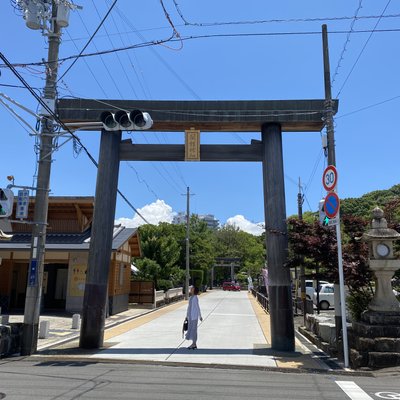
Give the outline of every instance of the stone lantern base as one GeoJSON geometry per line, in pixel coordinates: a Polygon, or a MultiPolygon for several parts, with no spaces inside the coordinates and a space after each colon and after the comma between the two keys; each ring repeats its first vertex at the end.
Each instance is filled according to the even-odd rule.
{"type": "Polygon", "coordinates": [[[349,334],[350,356],[350,361],[353,368],[367,367],[372,368],[380,368],[391,367],[400,365],[400,311],[393,312],[371,311],[364,311],[361,317],[361,321],[352,323],[352,328],[349,334]]]}

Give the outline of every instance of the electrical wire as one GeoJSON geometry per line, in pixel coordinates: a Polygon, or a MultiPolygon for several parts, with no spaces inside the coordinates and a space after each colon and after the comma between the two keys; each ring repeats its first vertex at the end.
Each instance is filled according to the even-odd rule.
{"type": "MultiPolygon", "coordinates": [[[[121,68],[126,79],[126,81],[129,85],[135,97],[138,98],[135,87],[134,86],[129,75],[128,74],[121,60],[119,53],[115,53],[116,57],[121,68]]],[[[113,41],[111,39],[105,24],[104,23],[103,28],[112,47],[115,48],[113,41]]],[[[92,0],[92,3],[96,11],[97,15],[101,18],[100,14],[94,0],[92,0]]]]}
{"type": "MultiPolygon", "coordinates": [[[[107,97],[107,95],[105,91],[104,90],[103,85],[101,85],[93,71],[85,57],[83,60],[86,66],[97,84],[102,92],[103,92],[104,96],[107,97]]],[[[73,39],[72,41],[76,49],[78,49],[78,47],[73,39]]],[[[68,36],[71,38],[70,34],[68,30],[66,30],[68,36]]],[[[64,81],[61,79],[58,80],[63,83],[64,81]]]]}
{"type": "Polygon", "coordinates": [[[335,120],[338,119],[346,117],[354,114],[360,112],[364,111],[369,109],[392,101],[400,98],[400,95],[398,95],[391,98],[369,105],[353,111],[335,117],[335,120]]]}
{"type": "Polygon", "coordinates": [[[66,75],[82,55],[85,50],[89,45],[95,36],[97,32],[98,32],[112,10],[116,4],[118,0],[114,0],[113,4],[111,6],[107,12],[94,32],[90,37],[89,39],[79,54],[72,63],[67,69],[61,76],[58,80],[59,82],[66,75]]]}
{"type": "MultiPolygon", "coordinates": [[[[28,89],[26,87],[21,85],[6,84],[2,83],[4,84],[0,84],[0,87],[17,88],[22,89],[26,89],[24,90],[28,89]]],[[[32,89],[36,90],[40,92],[42,90],[39,88],[32,87],[32,89]]]]}
{"type": "Polygon", "coordinates": [[[137,180],[140,184],[144,184],[146,186],[148,191],[153,194],[156,199],[159,199],[159,197],[151,187],[146,180],[140,177],[138,172],[134,166],[129,162],[127,162],[128,167],[135,172],[137,180]]]}
{"type": "Polygon", "coordinates": [[[376,29],[381,20],[383,16],[383,15],[391,2],[391,0],[389,0],[385,6],[381,14],[381,16],[377,21],[375,25],[367,39],[358,56],[351,69],[339,90],[337,95],[336,96],[338,99],[343,89],[353,72],[365,49],[367,46],[373,34],[378,31],[376,29]]]}
{"type": "MultiPolygon", "coordinates": [[[[133,52],[133,56],[135,61],[135,64],[131,57],[130,52],[126,52],[130,65],[132,69],[141,88],[145,98],[147,99],[151,97],[151,94],[140,65],[139,60],[136,56],[135,52],[133,52]],[[139,75],[138,71],[139,68],[141,79],[139,75]],[[138,69],[136,67],[137,64],[138,69]]],[[[126,46],[126,43],[121,32],[120,32],[118,24],[117,24],[113,14],[111,14],[111,19],[123,46],[126,46]]],[[[107,0],[106,1],[107,5],[108,4],[107,0]]],[[[118,13],[118,6],[117,11],[118,13]]],[[[108,35],[111,36],[112,34],[108,35]]]]}
{"type": "Polygon", "coordinates": [[[347,45],[348,45],[350,41],[350,37],[353,31],[354,26],[357,19],[358,14],[362,7],[362,1],[364,0],[359,0],[359,3],[354,15],[354,17],[352,21],[350,26],[350,30],[346,37],[346,39],[342,50],[336,67],[331,81],[331,85],[332,87],[334,83],[339,72],[339,68],[341,67],[341,62],[343,61],[344,57],[344,53],[345,53],[347,49],[347,45]]]}
{"type": "MultiPolygon", "coordinates": [[[[194,98],[200,100],[201,98],[191,87],[166,61],[156,50],[152,45],[149,48],[153,54],[163,65],[181,84],[194,98]]],[[[135,27],[127,17],[120,11],[117,6],[116,12],[125,23],[129,27],[134,30],[138,38],[144,42],[148,40],[138,31],[137,31],[135,27]]],[[[166,39],[161,42],[166,43],[174,39],[166,39]]],[[[152,43],[151,41],[146,43],[152,43]]],[[[129,47],[131,46],[126,46],[129,47]]]]}
{"type": "MultiPolygon", "coordinates": [[[[18,79],[29,91],[33,96],[61,127],[77,140],[88,157],[94,165],[98,168],[98,164],[87,148],[84,146],[79,137],[74,134],[60,119],[48,105],[44,102],[42,98],[35,93],[35,92],[19,73],[0,51],[0,57],[18,79]]],[[[131,207],[142,220],[148,224],[150,224],[140,213],[126,197],[118,188],[117,190],[118,194],[122,197],[127,204],[131,207]]]]}
{"type": "MultiPolygon", "coordinates": [[[[116,82],[113,75],[110,70],[107,64],[102,56],[100,56],[100,59],[109,77],[111,82],[113,83],[114,87],[117,91],[120,97],[120,98],[124,98],[124,97],[121,92],[119,86],[116,82]]],[[[78,13],[78,15],[86,31],[89,32],[87,26],[80,13],[78,13]]],[[[97,52],[98,50],[98,49],[94,42],[93,45],[97,52]]]]}
{"type": "Polygon", "coordinates": [[[321,150],[320,148],[319,153],[315,162],[311,173],[306,185],[304,187],[304,195],[306,195],[309,189],[314,178],[319,165],[322,157],[324,153],[322,148],[321,150]]]}
{"type": "Polygon", "coordinates": [[[0,103],[11,115],[26,132],[31,136],[35,135],[36,133],[33,127],[30,126],[28,122],[23,119],[15,110],[1,99],[0,98],[0,103]]]}
{"type": "MultiPolygon", "coordinates": [[[[273,23],[291,23],[314,22],[334,21],[353,20],[354,16],[325,17],[305,18],[276,19],[256,20],[239,21],[201,22],[190,22],[183,14],[178,4],[177,0],[173,0],[176,9],[178,14],[184,23],[186,25],[200,27],[224,26],[229,25],[251,25],[273,23]]],[[[361,16],[357,16],[356,20],[361,19],[366,19],[389,18],[396,18],[400,17],[400,14],[391,14],[393,15],[377,16],[373,15],[361,16]]]]}
{"type": "MultiPolygon", "coordinates": [[[[171,38],[139,43],[114,49],[110,49],[78,55],[73,55],[61,58],[57,61],[64,62],[72,59],[97,56],[135,49],[158,46],[164,43],[171,42],[195,40],[207,39],[224,38],[251,37],[263,37],[286,36],[308,36],[321,35],[321,31],[305,31],[301,32],[271,32],[249,33],[236,33],[214,34],[200,35],[182,36],[178,39],[171,39],[171,38]]],[[[388,29],[373,29],[353,30],[352,34],[375,33],[389,33],[400,32],[400,28],[392,28],[388,29]]],[[[48,61],[39,61],[41,62],[19,63],[10,64],[15,67],[39,65],[44,65],[48,64],[48,61]]],[[[337,31],[330,31],[329,34],[347,34],[349,30],[339,30],[337,31]]],[[[0,64],[0,68],[6,68],[6,64],[0,64]]]]}

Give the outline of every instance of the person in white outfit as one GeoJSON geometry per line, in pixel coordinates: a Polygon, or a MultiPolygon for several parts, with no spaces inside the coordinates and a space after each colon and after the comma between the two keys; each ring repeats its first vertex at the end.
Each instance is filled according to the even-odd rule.
{"type": "Polygon", "coordinates": [[[191,287],[190,294],[189,302],[187,312],[188,325],[188,329],[185,337],[187,341],[188,340],[192,340],[192,344],[187,348],[193,350],[197,349],[197,338],[198,320],[203,321],[202,317],[201,312],[199,305],[198,297],[199,289],[196,287],[191,287]]]}

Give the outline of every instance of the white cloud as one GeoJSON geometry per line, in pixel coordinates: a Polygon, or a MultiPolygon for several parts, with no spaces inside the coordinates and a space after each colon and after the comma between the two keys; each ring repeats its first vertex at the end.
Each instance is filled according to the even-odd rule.
{"type": "MultiPolygon", "coordinates": [[[[157,201],[138,209],[139,212],[149,223],[157,225],[161,222],[166,222],[171,223],[173,219],[174,213],[171,206],[170,206],[163,201],[158,199],[157,201]]],[[[133,218],[126,218],[122,217],[115,221],[117,224],[121,224],[128,228],[135,228],[142,225],[147,224],[136,213],[133,218]]]]}
{"type": "Polygon", "coordinates": [[[263,230],[264,223],[254,223],[248,220],[242,215],[236,215],[236,216],[228,218],[227,222],[225,223],[228,225],[232,225],[239,228],[239,229],[243,231],[251,234],[257,236],[261,235],[263,233],[264,229],[263,230]]]}

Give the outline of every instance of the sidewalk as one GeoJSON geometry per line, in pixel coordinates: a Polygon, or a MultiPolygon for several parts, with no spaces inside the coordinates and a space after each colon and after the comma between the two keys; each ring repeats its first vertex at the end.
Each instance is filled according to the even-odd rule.
{"type": "MultiPolygon", "coordinates": [[[[67,315],[61,316],[49,313],[51,314],[45,314],[40,316],[40,321],[50,321],[49,337],[45,339],[38,339],[38,350],[42,350],[54,345],[65,343],[79,337],[79,329],[72,329],[72,315],[67,315]]],[[[116,325],[140,316],[145,315],[154,311],[152,309],[136,306],[118,314],[108,317],[105,323],[106,329],[116,325]]],[[[18,322],[23,322],[24,315],[10,315],[9,322],[13,323],[18,322]]]]}
{"type": "MultiPolygon", "coordinates": [[[[276,352],[270,348],[270,336],[269,317],[250,294],[246,292],[232,292],[214,291],[200,296],[200,305],[204,320],[199,325],[198,350],[187,350],[189,342],[182,339],[182,325],[186,312],[187,302],[180,302],[154,311],[137,317],[128,321],[106,329],[104,349],[88,351],[78,348],[78,339],[39,352],[35,357],[76,360],[150,363],[174,365],[211,366],[218,367],[277,369],[329,371],[330,367],[319,358],[317,349],[307,346],[296,338],[296,351],[292,353],[276,352]]],[[[138,309],[137,315],[141,315],[138,309]]]]}

